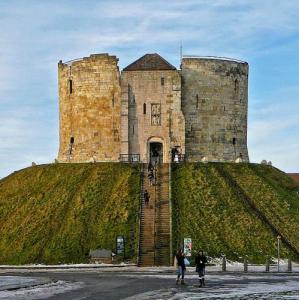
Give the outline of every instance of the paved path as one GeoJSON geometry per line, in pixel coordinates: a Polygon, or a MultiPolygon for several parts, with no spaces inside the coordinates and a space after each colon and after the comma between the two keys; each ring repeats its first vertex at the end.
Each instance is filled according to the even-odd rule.
{"type": "Polygon", "coordinates": [[[224,274],[216,272],[209,274],[206,279],[208,285],[204,288],[199,288],[196,274],[189,272],[186,277],[187,286],[175,286],[175,273],[169,273],[169,269],[163,269],[159,272],[147,269],[138,269],[132,268],[132,270],[109,269],[101,270],[88,269],[58,270],[22,270],[10,272],[2,270],[0,280],[6,278],[3,276],[15,276],[25,278],[29,281],[33,279],[33,282],[45,280],[45,282],[39,286],[30,287],[8,291],[2,288],[0,292],[0,299],[70,299],[74,300],[89,299],[103,299],[107,300],[120,299],[156,299],[216,299],[299,299],[299,274],[260,274],[254,273],[250,274],[234,273],[224,274]]]}

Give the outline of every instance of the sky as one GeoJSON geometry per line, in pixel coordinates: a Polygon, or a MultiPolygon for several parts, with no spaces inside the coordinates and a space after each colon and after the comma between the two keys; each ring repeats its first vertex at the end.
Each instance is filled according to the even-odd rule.
{"type": "Polygon", "coordinates": [[[249,80],[248,145],[251,162],[260,162],[264,159],[272,161],[274,166],[286,172],[299,172],[299,0],[293,0],[208,0],[136,1],[66,0],[0,0],[0,178],[22,168],[30,166],[32,162],[40,163],[51,163],[57,156],[58,151],[59,123],[57,73],[57,64],[59,60],[66,61],[96,53],[107,53],[118,56],[121,69],[146,53],[158,53],[178,68],[180,63],[180,41],[182,41],[184,55],[209,55],[235,58],[249,62],[250,71],[249,80]]]}

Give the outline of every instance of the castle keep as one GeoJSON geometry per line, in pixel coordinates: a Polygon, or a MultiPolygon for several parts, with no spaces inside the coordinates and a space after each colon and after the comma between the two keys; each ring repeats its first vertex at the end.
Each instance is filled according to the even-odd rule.
{"type": "Polygon", "coordinates": [[[61,162],[111,161],[128,161],[148,163],[153,160],[165,163],[172,162],[176,157],[190,161],[233,161],[237,160],[248,161],[247,138],[248,71],[248,63],[236,60],[210,57],[182,57],[181,70],[177,69],[158,54],[146,54],[119,72],[118,59],[107,54],[96,54],[84,58],[64,63],[60,61],[58,65],[60,124],[60,143],[58,159],[61,162]]]}

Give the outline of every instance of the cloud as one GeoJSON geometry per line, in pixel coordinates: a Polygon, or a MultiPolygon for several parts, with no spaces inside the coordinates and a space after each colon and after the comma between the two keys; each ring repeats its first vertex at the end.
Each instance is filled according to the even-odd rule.
{"type": "MultiPolygon", "coordinates": [[[[249,61],[251,65],[251,72],[249,108],[249,140],[251,156],[259,160],[263,150],[267,156],[279,149],[279,141],[283,138],[288,147],[290,158],[297,147],[289,131],[294,134],[298,115],[298,91],[295,80],[298,68],[297,55],[299,50],[298,35],[299,2],[295,0],[284,1],[276,0],[228,0],[214,1],[206,0],[140,1],[136,0],[120,1],[92,0],[88,1],[46,0],[42,1],[30,0],[0,1],[0,25],[2,29],[0,35],[0,97],[1,111],[0,140],[5,140],[5,145],[1,146],[0,164],[8,166],[0,170],[0,176],[4,176],[8,169],[12,170],[31,160],[51,161],[56,156],[58,139],[57,74],[57,62],[61,59],[65,61],[95,53],[106,52],[116,54],[120,59],[120,66],[124,67],[146,52],[158,52],[175,65],[179,66],[179,44],[182,39],[184,54],[231,56],[249,61]],[[284,79],[284,92],[280,89],[284,79]],[[278,78],[277,74],[285,77],[278,78]],[[274,90],[269,94],[268,89],[274,90]]],[[[282,157],[277,155],[277,161],[282,167],[287,165],[282,157]]],[[[299,168],[299,162],[293,166],[299,168]]]]}

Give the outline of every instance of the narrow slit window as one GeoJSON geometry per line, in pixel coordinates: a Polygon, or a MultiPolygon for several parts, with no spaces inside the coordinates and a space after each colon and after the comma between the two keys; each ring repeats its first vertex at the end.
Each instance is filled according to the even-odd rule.
{"type": "Polygon", "coordinates": [[[70,78],[69,83],[69,93],[72,94],[73,92],[73,82],[70,78]]]}
{"type": "Polygon", "coordinates": [[[132,132],[134,136],[135,133],[135,126],[133,124],[132,132]]]}
{"type": "Polygon", "coordinates": [[[112,107],[114,107],[115,102],[114,95],[113,93],[112,100],[112,107]]]}
{"type": "Polygon", "coordinates": [[[234,89],[236,93],[239,89],[239,83],[238,79],[235,79],[235,86],[234,89]]]}
{"type": "Polygon", "coordinates": [[[143,114],[146,114],[146,103],[144,103],[143,106],[143,114]]]}
{"type": "Polygon", "coordinates": [[[200,108],[199,107],[199,97],[197,93],[196,95],[196,109],[200,108]]]}
{"type": "Polygon", "coordinates": [[[233,145],[236,145],[236,138],[234,137],[232,141],[233,145]]]}
{"type": "Polygon", "coordinates": [[[161,77],[161,86],[164,86],[165,81],[164,77],[161,77]]]}
{"type": "Polygon", "coordinates": [[[74,137],[71,137],[70,139],[69,154],[70,155],[72,155],[73,146],[74,142],[74,137]]]}

